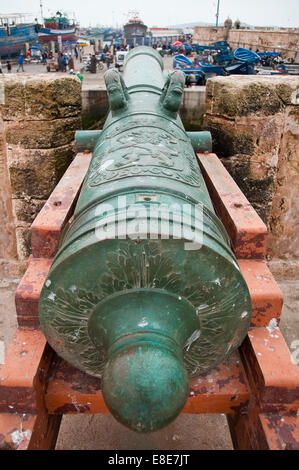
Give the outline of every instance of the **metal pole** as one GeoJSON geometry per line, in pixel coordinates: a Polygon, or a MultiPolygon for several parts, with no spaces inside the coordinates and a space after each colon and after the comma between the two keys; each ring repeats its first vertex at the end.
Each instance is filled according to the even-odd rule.
{"type": "Polygon", "coordinates": [[[218,22],[219,12],[219,8],[220,0],[218,0],[217,5],[216,21],[216,27],[218,27],[218,22]]]}
{"type": "Polygon", "coordinates": [[[44,23],[43,12],[43,7],[42,0],[40,0],[40,7],[41,15],[42,25],[44,23]]]}

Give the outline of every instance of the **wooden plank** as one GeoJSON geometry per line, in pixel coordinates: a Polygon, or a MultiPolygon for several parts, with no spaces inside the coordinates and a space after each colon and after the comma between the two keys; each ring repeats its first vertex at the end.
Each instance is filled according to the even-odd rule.
{"type": "Polygon", "coordinates": [[[34,415],[22,413],[0,413],[0,450],[54,450],[58,436],[62,416],[56,415],[50,415],[41,412],[37,415],[34,415]]]}
{"type": "Polygon", "coordinates": [[[46,345],[46,340],[41,331],[28,328],[18,328],[6,354],[4,364],[0,366],[0,412],[10,412],[35,413],[37,408],[37,400],[34,382],[46,345]]]}
{"type": "Polygon", "coordinates": [[[90,163],[91,158],[91,154],[77,154],[73,161],[52,193],[33,223],[30,230],[31,236],[31,244],[33,257],[38,258],[52,258],[56,254],[62,232],[73,212],[81,187],[83,181],[90,163]]]}
{"type": "Polygon", "coordinates": [[[266,253],[267,233],[267,228],[263,222],[227,171],[221,162],[215,154],[197,154],[198,160],[211,198],[216,212],[226,229],[231,240],[233,249],[235,254],[238,259],[263,259],[266,253]]]}
{"type": "Polygon", "coordinates": [[[0,450],[24,450],[28,449],[29,444],[36,419],[34,415],[23,413],[0,413],[0,450]]]}
{"type": "Polygon", "coordinates": [[[31,257],[28,267],[15,293],[15,300],[17,316],[19,326],[39,326],[38,311],[38,304],[41,291],[47,276],[53,260],[50,258],[35,258],[31,257]]]}
{"type": "Polygon", "coordinates": [[[262,413],[259,415],[260,425],[262,428],[267,444],[268,450],[299,450],[299,418],[298,414],[293,412],[282,412],[280,413],[276,413],[268,414],[262,413]]]}
{"type": "Polygon", "coordinates": [[[268,326],[269,322],[274,319],[279,323],[283,302],[283,295],[279,287],[273,277],[265,261],[259,260],[238,260],[241,272],[247,284],[250,293],[252,305],[252,317],[251,326],[259,326],[264,327],[268,326]]]}
{"type": "MultiPolygon", "coordinates": [[[[189,397],[185,407],[182,413],[215,413],[232,412],[239,407],[247,402],[249,396],[249,392],[244,371],[239,356],[235,352],[226,363],[214,368],[209,374],[191,380],[189,397]]],[[[101,389],[101,383],[100,379],[94,378],[75,368],[65,361],[59,358],[57,358],[50,374],[47,388],[45,396],[45,401],[47,409],[50,414],[70,414],[81,413],[86,414],[105,413],[109,412],[104,402],[101,389]]]]}
{"type": "Polygon", "coordinates": [[[240,352],[251,390],[256,396],[262,411],[269,412],[273,410],[281,409],[282,405],[287,410],[293,409],[298,410],[299,404],[299,372],[297,367],[292,361],[290,352],[284,339],[278,327],[275,327],[275,322],[266,327],[252,328],[245,339],[240,348],[240,352]]]}
{"type": "Polygon", "coordinates": [[[238,353],[234,353],[226,362],[214,368],[207,374],[191,379],[190,384],[190,391],[189,398],[182,412],[185,413],[232,413],[246,404],[249,398],[249,389],[247,384],[246,375],[243,369],[241,361],[238,353]]]}
{"type": "Polygon", "coordinates": [[[295,411],[280,411],[273,413],[261,413],[258,404],[253,401],[249,406],[246,413],[243,412],[227,415],[228,422],[234,447],[237,450],[299,450],[299,417],[295,411]]]}
{"type": "Polygon", "coordinates": [[[43,409],[35,418],[34,425],[32,429],[32,433],[27,449],[30,450],[54,450],[57,440],[62,419],[62,415],[50,415],[43,409]]]}

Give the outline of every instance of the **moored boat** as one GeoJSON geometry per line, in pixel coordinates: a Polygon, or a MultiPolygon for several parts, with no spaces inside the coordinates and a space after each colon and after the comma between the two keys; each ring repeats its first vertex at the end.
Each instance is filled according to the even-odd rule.
{"type": "Polygon", "coordinates": [[[70,20],[66,15],[59,12],[57,12],[56,15],[49,18],[44,18],[44,27],[41,28],[38,35],[38,41],[41,43],[45,43],[53,41],[55,42],[62,41],[60,42],[71,41],[78,41],[77,29],[77,25],[74,20],[70,20]]]}
{"type": "Polygon", "coordinates": [[[33,22],[26,21],[26,15],[17,13],[12,14],[0,14],[0,56],[2,59],[18,55],[22,50],[25,51],[25,43],[29,46],[33,43],[37,41],[39,25],[33,22]]]}

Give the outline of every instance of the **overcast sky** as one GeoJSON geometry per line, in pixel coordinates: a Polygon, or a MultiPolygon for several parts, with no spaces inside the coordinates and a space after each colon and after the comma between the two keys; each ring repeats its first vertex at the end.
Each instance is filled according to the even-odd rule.
{"type": "MultiPolygon", "coordinates": [[[[42,0],[44,16],[60,11],[74,12],[81,26],[93,26],[97,24],[105,25],[122,26],[126,21],[128,11],[138,11],[141,18],[147,26],[166,26],[172,24],[187,23],[199,21],[215,23],[215,18],[218,0],[108,0],[104,1],[86,0],[42,0]]],[[[243,22],[254,25],[272,25],[288,27],[299,27],[299,0],[220,0],[219,22],[223,22],[229,15],[234,20],[239,19],[243,22]]],[[[40,0],[0,0],[0,13],[22,12],[40,16],[40,0]]]]}

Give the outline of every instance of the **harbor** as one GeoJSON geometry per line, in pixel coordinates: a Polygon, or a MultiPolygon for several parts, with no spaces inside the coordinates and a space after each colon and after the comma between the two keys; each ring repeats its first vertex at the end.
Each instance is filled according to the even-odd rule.
{"type": "Polygon", "coordinates": [[[120,28],[106,27],[85,28],[74,18],[70,18],[67,13],[59,12],[49,17],[43,17],[43,3],[40,1],[40,17],[31,22],[22,14],[0,15],[0,56],[2,73],[11,72],[13,65],[22,65],[21,72],[25,71],[23,65],[30,65],[30,71],[40,73],[40,69],[34,66],[41,63],[47,66],[47,72],[54,71],[77,73],[95,73],[111,66],[120,69],[126,53],[132,48],[144,45],[152,47],[158,51],[162,57],[173,57],[172,68],[179,68],[185,72],[187,86],[205,85],[206,79],[214,76],[238,74],[244,75],[253,74],[275,75],[282,74],[299,74],[299,54],[297,48],[299,31],[293,28],[288,30],[266,29],[248,30],[237,25],[238,29],[234,30],[229,21],[224,26],[218,27],[210,41],[206,40],[210,33],[207,27],[180,28],[162,27],[151,27],[144,24],[138,11],[129,12],[127,22],[120,28]],[[282,46],[280,35],[289,42],[282,46]],[[238,42],[232,33],[238,30],[238,42]],[[79,58],[80,64],[76,63],[79,58]]]}

